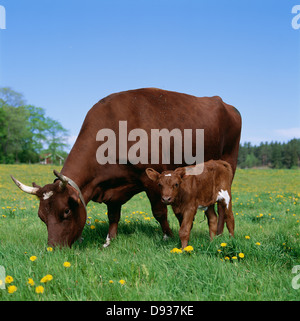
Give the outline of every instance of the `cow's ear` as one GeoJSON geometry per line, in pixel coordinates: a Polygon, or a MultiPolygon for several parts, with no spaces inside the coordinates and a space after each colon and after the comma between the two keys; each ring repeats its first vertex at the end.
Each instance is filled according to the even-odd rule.
{"type": "Polygon", "coordinates": [[[151,168],[147,168],[146,171],[146,173],[149,178],[150,179],[155,182],[155,180],[156,182],[160,174],[158,172],[151,168]]]}
{"type": "Polygon", "coordinates": [[[79,194],[74,188],[71,188],[69,194],[70,198],[76,203],[79,204],[81,203],[80,199],[79,194]]]}
{"type": "Polygon", "coordinates": [[[178,168],[174,171],[174,172],[180,176],[182,179],[184,177],[186,173],[186,169],[184,167],[180,167],[178,168]]]}

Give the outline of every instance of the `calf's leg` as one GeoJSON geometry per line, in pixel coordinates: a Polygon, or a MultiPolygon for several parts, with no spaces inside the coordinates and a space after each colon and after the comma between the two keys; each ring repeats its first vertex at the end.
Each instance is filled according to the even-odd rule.
{"type": "Polygon", "coordinates": [[[183,218],[179,231],[179,235],[181,242],[182,249],[183,248],[185,248],[188,244],[190,233],[193,223],[193,219],[196,213],[196,211],[188,211],[190,212],[186,212],[183,214],[183,218]]]}
{"type": "Polygon", "coordinates": [[[229,232],[232,237],[234,236],[234,229],[235,225],[233,213],[232,208],[232,202],[230,201],[228,205],[228,209],[226,206],[225,213],[225,220],[227,228],[229,232]]]}
{"type": "Polygon", "coordinates": [[[215,212],[214,205],[212,205],[208,207],[209,208],[205,211],[206,217],[207,215],[209,229],[210,239],[212,240],[215,235],[216,235],[217,231],[217,226],[218,220],[217,216],[215,212]]]}

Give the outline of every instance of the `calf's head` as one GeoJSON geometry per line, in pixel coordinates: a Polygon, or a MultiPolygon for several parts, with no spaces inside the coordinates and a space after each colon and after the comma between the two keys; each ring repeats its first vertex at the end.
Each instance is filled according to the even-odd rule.
{"type": "Polygon", "coordinates": [[[160,190],[161,198],[162,202],[167,205],[172,204],[176,198],[179,190],[182,179],[185,174],[185,168],[178,168],[174,171],[165,171],[160,174],[158,172],[151,168],[147,168],[146,171],[147,176],[154,182],[157,183],[158,186],[160,190]]]}
{"type": "Polygon", "coordinates": [[[83,197],[77,185],[71,180],[54,170],[54,174],[58,177],[54,183],[45,185],[44,187],[41,187],[32,182],[33,187],[24,185],[12,176],[12,178],[16,185],[24,192],[35,195],[39,198],[40,202],[38,213],[41,220],[47,225],[48,235],[48,244],[51,246],[61,245],[59,246],[71,246],[80,237],[86,221],[86,210],[83,197]]]}

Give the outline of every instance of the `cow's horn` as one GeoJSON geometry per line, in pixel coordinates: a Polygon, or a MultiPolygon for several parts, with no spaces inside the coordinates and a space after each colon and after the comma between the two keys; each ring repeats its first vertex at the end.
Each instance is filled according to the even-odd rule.
{"type": "Polygon", "coordinates": [[[53,170],[54,175],[61,181],[60,185],[63,190],[68,183],[68,179],[63,175],[58,172],[59,171],[53,170]]]}
{"type": "Polygon", "coordinates": [[[15,184],[23,191],[30,194],[37,195],[37,193],[39,189],[38,187],[33,187],[22,184],[21,182],[16,179],[11,175],[11,177],[15,184]]]}
{"type": "Polygon", "coordinates": [[[86,205],[82,194],[77,184],[71,179],[67,177],[55,170],[53,170],[54,175],[58,177],[61,181],[63,185],[61,186],[65,187],[68,184],[74,188],[78,192],[79,196],[80,199],[84,207],[86,208],[86,205]]]}

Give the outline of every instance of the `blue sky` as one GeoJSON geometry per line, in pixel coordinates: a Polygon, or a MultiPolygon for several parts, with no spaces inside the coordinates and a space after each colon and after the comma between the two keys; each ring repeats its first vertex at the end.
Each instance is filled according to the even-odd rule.
{"type": "Polygon", "coordinates": [[[28,103],[45,108],[47,115],[60,121],[70,132],[70,143],[74,142],[87,112],[96,102],[110,93],[142,87],[157,87],[202,96],[219,95],[228,103],[238,108],[243,118],[242,142],[247,141],[257,144],[262,141],[287,141],[293,137],[300,138],[300,30],[292,29],[292,8],[300,2],[287,0],[226,0],[128,0],[88,0],[84,1],[70,0],[0,0],[6,11],[6,30],[0,30],[0,87],[8,86],[19,92],[23,93],[28,103]]]}

